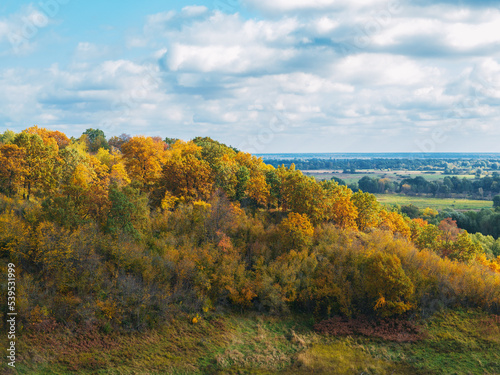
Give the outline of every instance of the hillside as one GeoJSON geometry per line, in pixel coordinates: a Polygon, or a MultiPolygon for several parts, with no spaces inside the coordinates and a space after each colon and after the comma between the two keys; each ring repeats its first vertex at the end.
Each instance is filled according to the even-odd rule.
{"type": "Polygon", "coordinates": [[[0,139],[0,269],[15,280],[15,304],[10,305],[7,281],[1,284],[2,331],[10,330],[7,318],[16,311],[16,369],[3,362],[2,369],[13,373],[192,373],[332,373],[333,368],[338,373],[498,373],[500,294],[500,260],[483,250],[470,234],[445,220],[437,226],[381,205],[373,194],[354,191],[333,181],[317,181],[292,167],[266,165],[261,159],[204,137],[188,141],[124,135],[107,139],[101,130],[89,129],[78,139],[70,139],[62,133],[34,127],[19,133],[5,132],[0,139]]]}

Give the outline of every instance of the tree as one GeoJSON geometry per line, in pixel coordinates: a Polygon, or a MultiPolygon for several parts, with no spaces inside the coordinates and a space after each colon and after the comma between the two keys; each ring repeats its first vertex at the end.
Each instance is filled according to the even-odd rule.
{"type": "Polygon", "coordinates": [[[26,132],[22,132],[17,135],[14,140],[14,144],[23,149],[25,154],[24,158],[25,162],[25,167],[21,178],[25,191],[22,196],[28,200],[31,196],[32,190],[39,187],[46,191],[53,189],[58,179],[58,174],[56,170],[58,155],[58,147],[55,141],[45,144],[41,137],[37,134],[31,134],[26,132]]]}
{"type": "Polygon", "coordinates": [[[291,212],[278,226],[278,230],[280,241],[283,245],[286,252],[292,249],[299,250],[310,245],[312,242],[312,238],[314,234],[314,228],[307,215],[291,212]]]}
{"type": "Polygon", "coordinates": [[[248,181],[250,180],[250,172],[248,168],[244,166],[240,166],[240,167],[236,173],[236,177],[237,181],[235,192],[235,199],[239,201],[240,201],[244,198],[248,181]]]}
{"type": "Polygon", "coordinates": [[[148,189],[155,183],[160,176],[162,167],[165,162],[167,154],[164,148],[163,142],[155,142],[151,137],[137,136],[130,139],[129,141],[122,145],[122,151],[125,162],[125,164],[129,177],[143,184],[148,189]]]}
{"type": "Polygon", "coordinates": [[[347,185],[345,181],[335,176],[334,176],[330,179],[336,182],[340,185],[347,185]]]}
{"type": "Polygon", "coordinates": [[[378,193],[379,191],[378,181],[376,179],[366,176],[364,176],[358,181],[359,189],[366,192],[371,193],[378,193]]]}
{"type": "Polygon", "coordinates": [[[131,181],[126,171],[124,164],[120,162],[111,167],[110,176],[110,183],[113,184],[117,185],[119,187],[130,184],[131,181]]]}
{"type": "Polygon", "coordinates": [[[5,144],[12,143],[16,135],[15,131],[7,130],[3,132],[5,133],[0,134],[0,144],[5,144]]]}
{"type": "Polygon", "coordinates": [[[457,226],[457,222],[456,221],[451,219],[452,218],[444,218],[440,223],[438,227],[442,232],[441,236],[440,237],[441,240],[447,242],[451,242],[456,240],[461,231],[457,226]]]}
{"type": "Polygon", "coordinates": [[[83,134],[87,136],[88,143],[88,147],[91,152],[96,152],[101,148],[109,149],[109,146],[104,133],[102,130],[89,128],[83,134]]]}
{"type": "Polygon", "coordinates": [[[266,183],[269,187],[269,194],[270,192],[269,201],[269,207],[279,207],[281,204],[281,180],[276,171],[273,167],[265,172],[266,183]]]}
{"type": "Polygon", "coordinates": [[[26,174],[25,149],[21,148],[14,144],[6,144],[0,147],[0,184],[2,191],[10,195],[13,195],[21,185],[23,175],[26,174]]]}
{"type": "Polygon", "coordinates": [[[175,138],[172,138],[166,137],[164,140],[165,143],[170,146],[171,145],[175,144],[179,139],[175,138]]]}
{"type": "Polygon", "coordinates": [[[373,303],[372,307],[380,316],[387,316],[398,315],[410,310],[414,307],[411,302],[415,289],[411,280],[405,273],[400,260],[395,254],[381,253],[379,252],[372,255],[368,258],[365,272],[366,278],[366,290],[373,303]]]}
{"type": "Polygon", "coordinates": [[[167,159],[163,168],[159,185],[163,196],[168,191],[174,196],[182,201],[189,202],[197,200],[207,200],[212,193],[214,183],[211,170],[207,162],[199,159],[190,153],[186,155],[178,157],[171,157],[167,159]]]}
{"type": "Polygon", "coordinates": [[[63,149],[69,145],[70,141],[65,134],[58,131],[51,131],[44,128],[40,128],[37,126],[33,126],[23,131],[29,134],[36,134],[40,136],[46,145],[52,141],[57,144],[59,149],[63,149]]]}
{"type": "Polygon", "coordinates": [[[493,207],[496,209],[500,209],[500,195],[496,195],[493,199],[493,207]]]}
{"type": "Polygon", "coordinates": [[[266,207],[269,201],[270,195],[270,190],[268,184],[267,186],[265,175],[261,173],[259,173],[250,178],[246,186],[246,194],[252,201],[254,206],[259,206],[266,207]]]}
{"type": "Polygon", "coordinates": [[[408,239],[411,237],[412,233],[408,224],[402,216],[396,212],[389,212],[384,209],[380,211],[380,220],[379,227],[390,231],[393,233],[397,233],[404,237],[408,239]]]}
{"type": "Polygon", "coordinates": [[[414,219],[420,216],[420,211],[418,207],[412,204],[409,205],[406,205],[401,207],[401,213],[406,214],[410,219],[414,219]]]}
{"type": "Polygon", "coordinates": [[[148,200],[146,195],[138,190],[128,186],[121,189],[116,185],[110,187],[109,194],[111,205],[107,218],[105,229],[111,233],[116,233],[120,231],[131,235],[136,238],[140,238],[147,229],[149,221],[149,217],[148,200]]]}
{"type": "Polygon", "coordinates": [[[121,149],[122,145],[129,141],[131,138],[131,136],[125,133],[122,133],[122,134],[118,136],[114,136],[109,139],[108,144],[112,149],[113,147],[121,151],[121,149]]]}
{"type": "Polygon", "coordinates": [[[352,200],[357,209],[358,213],[356,220],[357,225],[359,230],[364,230],[367,228],[376,227],[378,223],[379,219],[378,214],[381,208],[374,194],[359,192],[353,194],[352,200]]]}
{"type": "Polygon", "coordinates": [[[352,229],[356,230],[358,229],[356,221],[358,214],[358,210],[352,199],[353,192],[348,187],[339,185],[333,181],[323,181],[321,185],[325,191],[325,219],[334,223],[344,229],[352,229]]]}
{"type": "Polygon", "coordinates": [[[457,237],[455,241],[452,246],[452,252],[448,255],[450,259],[454,259],[465,262],[469,262],[473,260],[477,255],[481,253],[481,245],[471,239],[467,231],[462,231],[457,237]]]}

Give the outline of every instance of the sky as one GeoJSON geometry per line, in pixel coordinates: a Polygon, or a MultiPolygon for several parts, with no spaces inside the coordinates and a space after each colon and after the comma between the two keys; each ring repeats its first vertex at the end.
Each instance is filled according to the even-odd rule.
{"type": "Polygon", "coordinates": [[[108,137],[124,133],[185,139],[207,136],[251,153],[364,152],[500,152],[500,2],[491,0],[210,0],[152,0],[143,2],[126,0],[44,0],[33,2],[21,0],[5,0],[0,3],[0,132],[9,129],[17,132],[34,125],[64,132],[68,135],[77,137],[88,128],[101,128],[108,137]]]}

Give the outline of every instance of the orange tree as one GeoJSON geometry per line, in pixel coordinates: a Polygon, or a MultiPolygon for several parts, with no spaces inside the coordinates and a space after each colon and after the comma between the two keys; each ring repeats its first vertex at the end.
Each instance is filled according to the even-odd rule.
{"type": "Polygon", "coordinates": [[[157,180],[161,174],[162,167],[166,160],[166,153],[164,143],[159,141],[156,141],[149,137],[140,136],[133,137],[122,145],[121,149],[129,177],[141,183],[147,191],[157,180]]]}

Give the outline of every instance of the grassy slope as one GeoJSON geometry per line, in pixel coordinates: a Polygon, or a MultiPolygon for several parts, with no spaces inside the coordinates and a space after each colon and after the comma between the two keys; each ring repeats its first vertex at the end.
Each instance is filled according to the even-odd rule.
{"type": "MultiPolygon", "coordinates": [[[[188,374],[381,374],[500,374],[500,319],[494,320],[486,314],[476,311],[439,313],[424,323],[428,337],[422,342],[401,344],[363,337],[327,337],[316,334],[311,330],[312,320],[298,316],[282,318],[250,314],[201,319],[199,323],[193,324],[188,316],[177,315],[170,323],[155,331],[126,335],[94,333],[83,338],[63,331],[51,334],[25,335],[19,339],[19,358],[17,370],[5,373],[20,374],[188,374]]],[[[6,369],[3,363],[0,372],[6,369]]]]}
{"type": "Polygon", "coordinates": [[[396,204],[403,205],[407,205],[412,204],[422,209],[428,207],[439,210],[450,208],[457,210],[479,210],[483,208],[492,208],[492,201],[482,200],[475,200],[451,198],[416,197],[393,194],[375,194],[379,202],[386,205],[396,204]]]}

